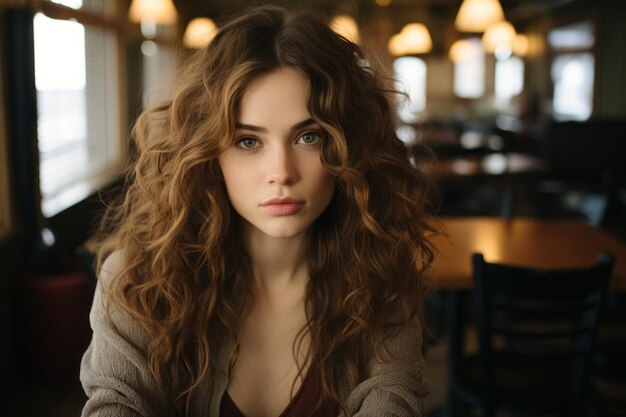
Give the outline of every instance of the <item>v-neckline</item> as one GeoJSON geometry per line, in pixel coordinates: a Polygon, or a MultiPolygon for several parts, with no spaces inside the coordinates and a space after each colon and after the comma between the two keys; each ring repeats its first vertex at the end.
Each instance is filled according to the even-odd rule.
{"type": "MultiPolygon", "coordinates": [[[[288,417],[297,402],[302,395],[306,386],[309,382],[310,373],[307,373],[307,375],[302,382],[299,389],[283,411],[278,417],[288,417]]],[[[224,403],[226,403],[230,410],[235,412],[236,417],[246,417],[240,410],[237,405],[230,396],[227,390],[225,390],[223,395],[221,407],[224,407],[224,403]]]]}

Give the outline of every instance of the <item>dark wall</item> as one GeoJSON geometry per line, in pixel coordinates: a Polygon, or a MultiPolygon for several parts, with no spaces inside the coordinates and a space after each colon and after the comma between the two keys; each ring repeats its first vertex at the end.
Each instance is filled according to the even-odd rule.
{"type": "Polygon", "coordinates": [[[626,154],[626,119],[599,119],[595,118],[585,122],[553,122],[550,127],[549,134],[551,149],[550,157],[552,169],[557,173],[565,177],[584,179],[600,183],[609,176],[615,180],[624,178],[626,174],[626,165],[623,158],[626,154]]]}
{"type": "MultiPolygon", "coordinates": [[[[34,81],[32,26],[32,11],[27,8],[10,8],[0,5],[0,63],[2,70],[4,120],[6,125],[7,152],[10,163],[10,201],[12,205],[12,233],[0,240],[0,347],[0,413],[22,384],[32,382],[40,371],[31,366],[34,350],[28,340],[48,334],[59,335],[39,324],[55,321],[67,327],[75,315],[70,302],[65,312],[70,320],[56,320],[62,309],[56,308],[61,299],[58,291],[49,300],[48,309],[30,307],[46,298],[45,287],[32,280],[33,276],[43,276],[73,263],[72,268],[81,268],[74,250],[91,234],[104,207],[98,194],[90,197],[50,219],[43,219],[39,209],[39,202],[36,139],[36,107],[34,81]],[[42,227],[49,227],[56,234],[56,244],[51,249],[42,243],[40,232],[42,227]],[[33,312],[40,314],[33,322],[33,312]],[[55,313],[45,317],[46,310],[55,313]]],[[[68,297],[80,298],[82,313],[85,308],[85,300],[90,303],[88,282],[76,284],[76,279],[65,293],[68,297]]],[[[57,343],[39,346],[39,352],[50,353],[49,347],[55,348],[57,343]]],[[[87,315],[81,313],[80,325],[84,325],[87,315]]],[[[78,374],[76,368],[74,376],[76,383],[78,374]]],[[[59,358],[67,352],[59,352],[59,358]]],[[[58,345],[63,346],[62,340],[58,345]]]]}
{"type": "Polygon", "coordinates": [[[626,70],[626,1],[613,1],[604,3],[601,7],[601,18],[599,30],[599,43],[598,47],[600,62],[598,61],[596,78],[598,83],[598,96],[596,102],[596,116],[614,118],[618,117],[626,118],[626,70]]]}
{"type": "Polygon", "coordinates": [[[0,403],[5,404],[21,377],[19,370],[21,366],[22,358],[18,355],[22,347],[18,341],[22,339],[19,330],[18,323],[22,321],[18,309],[16,294],[18,294],[18,277],[22,268],[24,256],[23,245],[18,238],[13,237],[0,243],[0,263],[2,272],[0,274],[0,330],[2,334],[0,346],[0,397],[0,403]]]}
{"type": "MultiPolygon", "coordinates": [[[[11,395],[21,377],[19,370],[22,362],[19,353],[22,347],[20,343],[19,324],[21,318],[19,313],[18,286],[18,278],[25,263],[26,244],[24,236],[27,234],[24,225],[35,221],[29,213],[19,210],[21,204],[32,197],[25,184],[29,181],[17,181],[24,178],[16,169],[14,157],[25,149],[17,151],[13,145],[12,135],[18,124],[27,122],[27,120],[12,117],[13,108],[9,100],[13,98],[12,89],[15,82],[24,82],[24,77],[20,80],[10,80],[9,74],[14,71],[13,64],[9,58],[12,53],[21,46],[22,39],[13,44],[8,44],[6,40],[10,31],[15,30],[15,26],[20,24],[20,20],[15,18],[6,10],[0,8],[0,63],[2,67],[4,97],[0,97],[3,101],[5,113],[7,149],[12,171],[10,187],[12,191],[27,189],[24,193],[14,191],[10,194],[17,197],[11,199],[13,215],[12,234],[0,241],[0,331],[2,335],[0,345],[0,403],[4,403],[11,395]]],[[[20,106],[28,106],[28,98],[12,104],[20,106]]],[[[28,142],[24,148],[28,148],[28,142]]]]}

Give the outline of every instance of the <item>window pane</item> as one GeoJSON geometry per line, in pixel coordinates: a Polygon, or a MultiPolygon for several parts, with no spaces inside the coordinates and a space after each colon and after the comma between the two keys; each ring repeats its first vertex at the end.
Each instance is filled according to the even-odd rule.
{"type": "Polygon", "coordinates": [[[524,77],[524,64],[521,58],[512,56],[505,60],[497,60],[495,68],[495,94],[497,102],[506,102],[511,98],[521,93],[523,89],[524,77]]]}
{"type": "Polygon", "coordinates": [[[95,191],[93,180],[115,164],[119,157],[119,126],[116,70],[115,35],[99,28],[82,25],[73,21],[55,20],[38,13],[34,19],[35,59],[35,72],[37,93],[39,165],[40,184],[42,199],[42,212],[49,217],[85,198],[89,193],[95,191]]]}
{"type": "Polygon", "coordinates": [[[480,39],[476,38],[469,39],[471,48],[460,61],[455,62],[454,71],[454,92],[458,97],[469,98],[480,98],[484,94],[485,84],[485,58],[484,51],[481,44],[480,39]]]}
{"type": "Polygon", "coordinates": [[[71,181],[73,176],[72,172],[83,174],[87,166],[87,154],[84,146],[87,138],[86,89],[85,54],[85,35],[83,25],[75,22],[50,19],[42,14],[36,14],[34,22],[35,54],[36,64],[35,68],[38,112],[38,145],[40,153],[40,183],[42,194],[46,196],[71,181]]]}
{"type": "Polygon", "coordinates": [[[594,28],[592,22],[587,21],[577,23],[564,26],[551,30],[548,34],[548,43],[552,49],[588,49],[592,48],[595,42],[594,28]]]}
{"type": "Polygon", "coordinates": [[[176,52],[174,48],[166,45],[159,45],[149,39],[142,43],[141,49],[143,57],[143,103],[144,107],[155,105],[170,97],[172,93],[170,89],[176,69],[176,52]]]}
{"type": "Polygon", "coordinates": [[[52,2],[76,9],[80,9],[83,5],[83,0],[51,0],[52,2]]]}
{"type": "Polygon", "coordinates": [[[408,95],[408,98],[401,96],[398,111],[398,115],[401,120],[408,123],[416,122],[420,113],[425,110],[426,102],[426,63],[422,59],[415,57],[402,57],[395,60],[393,65],[398,89],[408,95]]]}
{"type": "Polygon", "coordinates": [[[115,1],[99,0],[49,0],[49,1],[68,7],[75,9],[80,9],[84,11],[96,14],[103,15],[112,16],[115,10],[115,1]]]}
{"type": "Polygon", "coordinates": [[[553,103],[553,110],[555,119],[562,120],[587,120],[592,114],[594,69],[594,58],[592,53],[585,53],[560,54],[555,57],[552,63],[552,79],[554,88],[553,103]]]}

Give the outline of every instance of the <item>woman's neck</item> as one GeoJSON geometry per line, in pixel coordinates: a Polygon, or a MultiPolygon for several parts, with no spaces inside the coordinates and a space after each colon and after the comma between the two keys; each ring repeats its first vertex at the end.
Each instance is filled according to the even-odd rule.
{"type": "Polygon", "coordinates": [[[244,232],[244,240],[250,257],[253,277],[253,290],[256,295],[278,293],[298,287],[304,287],[308,280],[308,270],[306,257],[307,235],[302,235],[290,238],[274,238],[249,227],[244,232]]]}

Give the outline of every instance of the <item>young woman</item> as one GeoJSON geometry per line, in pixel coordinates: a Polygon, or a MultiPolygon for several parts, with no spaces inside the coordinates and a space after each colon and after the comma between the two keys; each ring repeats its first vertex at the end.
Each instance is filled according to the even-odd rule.
{"type": "Polygon", "coordinates": [[[427,210],[429,184],[410,162],[404,144],[395,136],[392,90],[355,45],[331,31],[319,17],[267,6],[256,8],[223,26],[209,46],[184,67],[173,100],[143,113],[132,132],[137,151],[124,199],[105,216],[103,230],[106,236],[99,245],[99,281],[91,315],[94,336],[82,362],[81,379],[88,397],[83,416],[243,416],[247,417],[310,416],[415,416],[423,414],[422,399],[427,392],[422,371],[420,308],[424,290],[422,274],[434,255],[428,236],[434,231],[427,210]]]}

